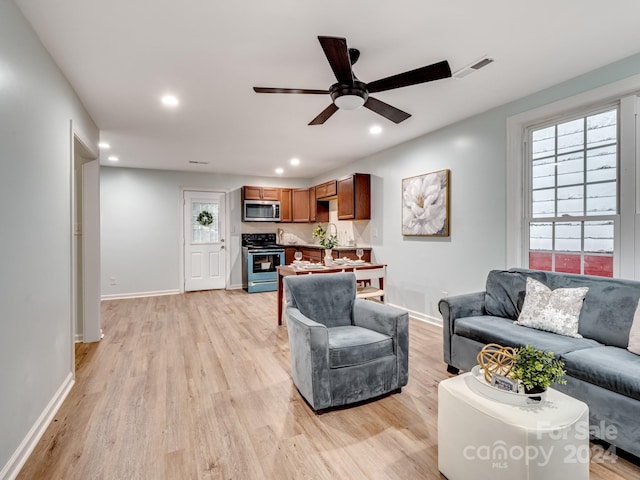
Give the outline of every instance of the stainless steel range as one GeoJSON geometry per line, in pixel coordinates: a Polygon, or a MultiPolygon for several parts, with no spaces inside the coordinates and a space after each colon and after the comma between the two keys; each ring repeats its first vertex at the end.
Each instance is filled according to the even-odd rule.
{"type": "Polygon", "coordinates": [[[285,254],[284,249],[276,244],[276,234],[272,233],[262,234],[242,234],[243,264],[243,288],[250,293],[273,291],[277,291],[277,274],[276,267],[285,263],[285,254]]]}

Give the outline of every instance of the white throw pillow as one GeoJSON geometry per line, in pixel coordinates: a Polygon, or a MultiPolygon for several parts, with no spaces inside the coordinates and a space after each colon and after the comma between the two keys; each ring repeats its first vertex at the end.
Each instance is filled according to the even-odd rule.
{"type": "Polygon", "coordinates": [[[579,322],[579,316],[585,295],[588,291],[588,287],[572,288],[559,288],[553,291],[542,283],[530,277],[527,277],[525,298],[521,312],[515,324],[577,338],[583,338],[578,332],[579,322]]]}
{"type": "Polygon", "coordinates": [[[627,350],[635,354],[640,355],[640,300],[635,312],[633,321],[629,336],[628,346],[627,350]]]}

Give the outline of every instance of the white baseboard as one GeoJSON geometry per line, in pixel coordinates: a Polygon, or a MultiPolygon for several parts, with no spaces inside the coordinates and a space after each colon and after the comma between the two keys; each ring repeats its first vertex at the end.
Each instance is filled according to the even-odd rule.
{"type": "Polygon", "coordinates": [[[0,480],[14,480],[17,476],[55,416],[59,409],[75,382],[73,374],[70,372],[40,416],[30,430],[8,462],[0,471],[0,480]]]}
{"type": "Polygon", "coordinates": [[[83,334],[76,333],[74,337],[74,342],[77,343],[83,343],[83,334]]]}
{"type": "Polygon", "coordinates": [[[442,327],[442,319],[435,317],[419,312],[414,311],[400,306],[388,303],[388,305],[398,308],[407,312],[411,318],[428,323],[441,327],[442,327]]]}
{"type": "Polygon", "coordinates": [[[142,292],[130,293],[101,295],[101,300],[109,300],[124,299],[139,298],[155,296],[174,295],[182,293],[179,289],[171,289],[173,290],[156,291],[142,292]]]}

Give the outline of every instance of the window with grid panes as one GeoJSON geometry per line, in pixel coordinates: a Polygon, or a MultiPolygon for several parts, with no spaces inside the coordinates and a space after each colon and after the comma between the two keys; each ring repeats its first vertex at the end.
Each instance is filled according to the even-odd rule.
{"type": "Polygon", "coordinates": [[[529,268],[561,272],[613,277],[614,237],[618,208],[618,111],[616,107],[542,127],[531,129],[529,136],[529,213],[528,217],[529,257],[529,268]]]}

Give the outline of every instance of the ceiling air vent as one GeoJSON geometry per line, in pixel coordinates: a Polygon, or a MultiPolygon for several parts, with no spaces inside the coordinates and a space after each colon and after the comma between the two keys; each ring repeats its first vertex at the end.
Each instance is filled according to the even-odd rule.
{"type": "Polygon", "coordinates": [[[487,56],[485,56],[477,60],[470,64],[454,72],[452,76],[455,78],[461,79],[493,62],[495,60],[487,56]]]}
{"type": "Polygon", "coordinates": [[[206,165],[210,163],[209,162],[201,161],[197,161],[191,160],[187,162],[190,164],[206,165]]]}

